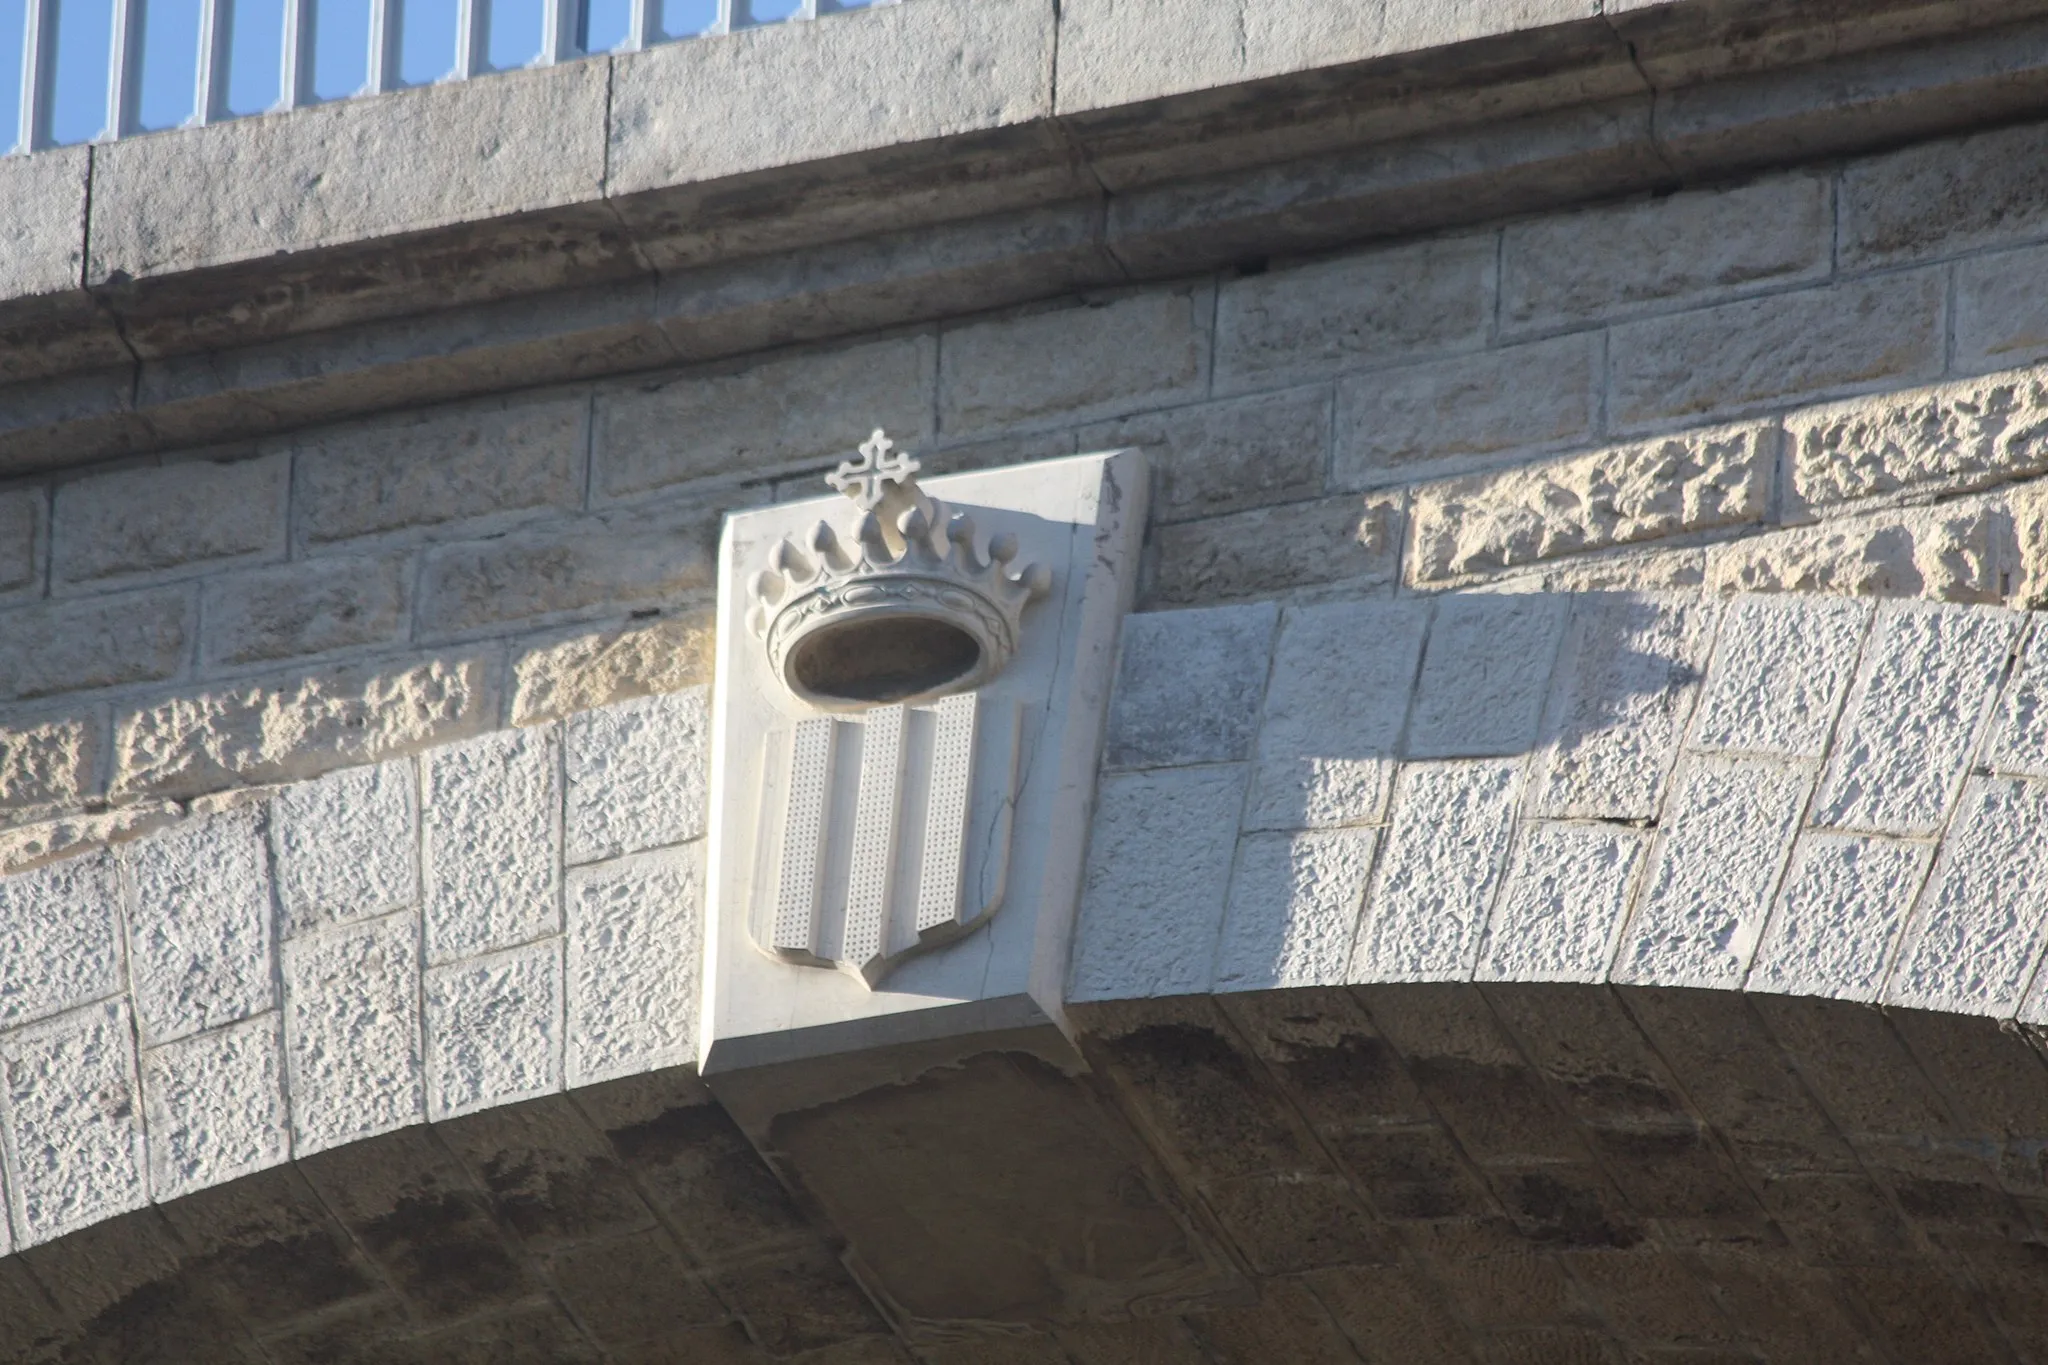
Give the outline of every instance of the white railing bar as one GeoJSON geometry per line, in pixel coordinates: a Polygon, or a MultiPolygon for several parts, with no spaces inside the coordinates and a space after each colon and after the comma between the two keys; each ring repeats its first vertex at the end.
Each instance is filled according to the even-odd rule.
{"type": "Polygon", "coordinates": [[[201,0],[199,66],[196,76],[194,122],[204,124],[218,121],[224,115],[226,67],[232,17],[229,8],[233,0],[201,0]]]}
{"type": "Polygon", "coordinates": [[[645,49],[656,40],[655,7],[659,0],[631,0],[631,6],[628,36],[623,50],[637,52],[645,49]]]}
{"type": "Polygon", "coordinates": [[[550,65],[569,60],[577,55],[576,38],[579,0],[543,0],[543,16],[544,22],[542,64],[550,65]]]}
{"type": "Polygon", "coordinates": [[[456,60],[453,79],[468,80],[484,70],[488,20],[486,0],[457,0],[456,47],[456,60]]]}
{"type": "Polygon", "coordinates": [[[48,87],[51,79],[54,38],[51,9],[55,0],[27,0],[17,146],[21,151],[33,151],[47,145],[50,100],[48,87]]]}
{"type": "Polygon", "coordinates": [[[312,0],[284,0],[280,62],[279,95],[276,108],[287,110],[301,107],[308,102],[312,23],[312,0]]]}
{"type": "Polygon", "coordinates": [[[142,40],[141,27],[144,0],[114,0],[111,32],[104,137],[115,140],[135,130],[142,40]]]}
{"type": "Polygon", "coordinates": [[[402,23],[401,0],[371,0],[369,34],[368,68],[365,91],[372,94],[386,92],[396,88],[399,30],[402,23]]]}

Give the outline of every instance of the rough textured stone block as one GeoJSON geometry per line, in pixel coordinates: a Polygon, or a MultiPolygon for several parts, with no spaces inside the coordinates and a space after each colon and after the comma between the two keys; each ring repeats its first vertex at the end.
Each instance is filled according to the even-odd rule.
{"type": "Polygon", "coordinates": [[[140,1071],[149,1138],[151,1188],[155,1199],[168,1200],[281,1164],[290,1156],[290,1132],[284,1080],[280,1015],[271,1013],[144,1052],[140,1071]]]}
{"type": "Polygon", "coordinates": [[[1641,820],[1653,817],[1707,658],[1714,627],[1714,608],[1697,603],[1661,603],[1653,599],[1590,594],[1577,599],[1560,656],[1543,731],[1544,748],[1536,801],[1537,813],[1554,816],[1641,820]]]}
{"type": "Polygon", "coordinates": [[[692,374],[599,392],[597,400],[596,486],[609,496],[622,496],[696,479],[764,475],[800,462],[846,458],[873,426],[884,427],[903,447],[918,451],[931,435],[937,356],[936,339],[918,336],[758,362],[730,373],[692,374]]]}
{"type": "Polygon", "coordinates": [[[291,466],[283,455],[225,463],[196,459],[90,477],[58,486],[55,499],[52,574],[56,587],[180,567],[196,562],[236,557],[281,556],[286,543],[285,505],[291,466]]]}
{"type": "Polygon", "coordinates": [[[1982,487],[2048,470],[2048,376],[2025,370],[1900,394],[1885,394],[1796,413],[1785,420],[1792,459],[1792,493],[1804,507],[1818,508],[1902,489],[1946,491],[1982,487]]]}
{"type": "Polygon", "coordinates": [[[511,722],[523,726],[644,696],[673,692],[711,679],[713,635],[708,618],[692,614],[619,628],[581,631],[564,639],[537,646],[515,656],[511,722]]]}
{"type": "Polygon", "coordinates": [[[1999,602],[2011,586],[2019,556],[2006,510],[1980,499],[1928,511],[1883,512],[1708,547],[1706,574],[1709,589],[1719,592],[1820,592],[1866,597],[1911,597],[1954,602],[1999,602]]]}
{"type": "Polygon", "coordinates": [[[300,438],[294,443],[296,533],[305,543],[317,545],[369,535],[549,508],[574,508],[583,500],[588,396],[578,393],[468,404],[367,423],[324,429],[300,438]]]}
{"type": "Polygon", "coordinates": [[[1149,606],[1200,605],[1234,599],[1269,597],[1299,588],[1340,584],[1358,593],[1393,586],[1398,571],[1403,499],[1398,496],[1334,496],[1312,502],[1259,508],[1213,518],[1158,527],[1153,536],[1158,550],[1142,595],[1149,606]]]}
{"type": "Polygon", "coordinates": [[[244,784],[295,780],[353,764],[369,763],[475,733],[496,720],[496,657],[488,652],[463,652],[432,659],[351,666],[319,674],[218,686],[130,711],[116,717],[113,792],[118,798],[147,794],[186,797],[244,784]]]}
{"type": "Polygon", "coordinates": [[[374,916],[415,904],[419,900],[415,774],[410,761],[398,761],[336,773],[280,789],[271,806],[270,825],[282,935],[288,937],[328,924],[374,916]]]}
{"type": "Polygon", "coordinates": [[[1437,603],[1404,744],[1406,755],[1416,758],[1479,757],[1527,753],[1534,745],[1551,674],[1569,610],[1569,599],[1549,594],[1448,596],[1437,603]]]}
{"type": "Polygon", "coordinates": [[[608,70],[603,63],[573,63],[505,75],[501,80],[436,85],[406,92],[400,100],[326,103],[282,117],[229,122],[169,139],[111,144],[95,160],[93,229],[88,277],[99,283],[119,273],[143,277],[596,198],[602,191],[608,70]]]}
{"type": "Polygon", "coordinates": [[[1051,4],[974,0],[950,9],[915,6],[881,9],[845,22],[757,27],[726,42],[664,45],[619,61],[612,109],[607,188],[614,194],[721,177],[1021,122],[1050,113],[1054,15],[1051,4]],[[809,91],[808,98],[792,109],[789,91],[809,91]],[[720,98],[705,101],[690,92],[717,89],[720,98]],[[890,93],[919,90],[919,99],[907,102],[890,93]]]}
{"type": "Polygon", "coordinates": [[[1990,766],[1996,771],[2048,778],[2048,633],[2037,619],[2030,624],[2028,637],[2006,689],[1997,730],[1988,754],[1990,766]]]}
{"type": "Polygon", "coordinates": [[[1846,704],[1838,738],[1811,821],[1817,826],[1885,833],[1930,833],[1941,827],[1998,686],[2020,619],[2008,612],[1893,605],[1880,610],[1873,625],[1859,674],[1846,704]]]}
{"type": "Polygon", "coordinates": [[[1361,982],[1469,979],[1513,835],[1515,812],[1522,789],[1519,761],[1484,761],[1464,763],[1410,763],[1401,768],[1383,855],[1362,920],[1348,979],[1361,982]]]}
{"type": "Polygon", "coordinates": [[[1475,349],[1485,343],[1492,313],[1496,239],[1490,232],[1377,250],[1225,283],[1218,299],[1216,385],[1219,392],[1235,392],[1322,377],[1371,364],[1406,360],[1418,353],[1475,349]]]}
{"type": "Polygon", "coordinates": [[[1768,505],[1777,450],[1776,427],[1760,425],[1682,434],[1556,461],[1541,466],[1466,477],[1418,489],[1410,510],[1411,549],[1406,574],[1415,583],[1446,581],[1567,555],[1679,534],[1761,521],[1768,505]]]}
{"type": "Polygon", "coordinates": [[[191,596],[180,588],[17,608],[0,614],[0,700],[17,700],[174,677],[184,669],[192,628],[191,596]]]}
{"type": "Polygon", "coordinates": [[[1911,380],[1938,375],[1942,366],[1944,278],[1941,272],[1920,272],[1841,284],[1627,324],[1611,333],[1608,421],[1621,428],[1799,398],[1883,380],[1911,380]]]}
{"type": "Polygon", "coordinates": [[[1242,765],[1104,776],[1098,789],[1066,998],[1076,1002],[1184,994],[1208,990],[1212,975],[1212,960],[1224,910],[1246,779],[1242,765]]]}
{"type": "Polygon", "coordinates": [[[1243,822],[1246,831],[1289,831],[1334,828],[1380,822],[1390,795],[1394,764],[1390,758],[1356,758],[1282,757],[1259,761],[1253,768],[1251,793],[1243,822]]]}
{"type": "Polygon", "coordinates": [[[0,1038],[0,1060],[8,1103],[4,1112],[17,1244],[30,1247],[148,1202],[141,1099],[136,1093],[136,1062],[131,1025],[124,1001],[91,1005],[0,1038]]]}
{"type": "Polygon", "coordinates": [[[1401,735],[1428,620],[1426,605],[1416,602],[1339,602],[1287,608],[1273,653],[1256,750],[1262,759],[1357,759],[1393,755],[1401,735]]]}
{"type": "Polygon", "coordinates": [[[1379,837],[1376,829],[1248,835],[1239,843],[1216,961],[1214,988],[1219,991],[1244,991],[1341,983],[1345,981],[1360,910],[1379,837]]]}
{"type": "Polygon", "coordinates": [[[429,1118],[436,1121],[487,1106],[505,1104],[555,1091],[562,1085],[563,941],[550,938],[530,946],[429,970],[425,979],[426,1052],[429,1118]]]}
{"type": "Polygon", "coordinates": [[[1842,698],[1850,682],[1872,610],[1865,604],[1809,599],[1789,602],[1746,596],[1724,607],[1709,678],[1686,742],[1696,750],[1764,753],[1816,759],[1822,756],[1842,698]]]}
{"type": "Polygon", "coordinates": [[[44,519],[48,495],[41,489],[24,489],[0,495],[0,593],[31,591],[40,585],[44,561],[44,519]]]}
{"type": "Polygon", "coordinates": [[[0,832],[0,876],[7,876],[78,856],[95,847],[126,842],[178,822],[187,814],[183,808],[170,802],[140,802],[108,810],[78,812],[27,825],[17,825],[0,832]]]}
{"type": "Polygon", "coordinates": [[[679,850],[650,853],[573,871],[567,879],[567,1080],[571,1086],[695,1060],[704,888],[701,843],[679,850]]]}
{"type": "Polygon", "coordinates": [[[1482,457],[1518,450],[1543,449],[1590,438],[1598,414],[1602,337],[1593,334],[1563,337],[1354,377],[1339,384],[1333,482],[1340,487],[1359,488],[1398,482],[1435,466],[1469,466],[1482,457]]]}
{"type": "Polygon", "coordinates": [[[1644,893],[1627,928],[1614,971],[1614,980],[1646,984],[1731,988],[1739,986],[1763,933],[1779,871],[1789,852],[1814,781],[1814,768],[1771,760],[1693,758],[1680,771],[1659,836],[1644,893]]]}
{"type": "Polygon", "coordinates": [[[68,292],[78,287],[84,253],[90,148],[79,146],[50,150],[31,157],[11,158],[0,164],[0,199],[13,206],[0,231],[0,293],[7,298],[68,292]]]}
{"type": "Polygon", "coordinates": [[[1490,922],[1476,972],[1477,979],[1492,981],[1597,981],[1605,975],[1622,923],[1645,838],[1638,833],[1607,827],[1539,823],[1528,826],[1520,839],[1500,902],[1490,922]]]}
{"type": "MultiPolygon", "coordinates": [[[[2008,1018],[2019,1008],[2039,952],[2044,918],[2048,918],[2048,789],[2029,782],[1997,778],[1972,778],[1968,783],[1883,995],[1886,1004],[2008,1018]]],[[[2036,1005],[2037,997],[2029,1001],[2031,1022],[2047,1016],[2036,1005]]]]}
{"type": "Polygon", "coordinates": [[[421,1049],[419,916],[406,912],[287,941],[283,949],[286,1051],[295,1154],[301,1156],[425,1120],[421,1049]]]}
{"type": "Polygon", "coordinates": [[[1824,277],[1830,268],[1833,230],[1831,187],[1826,176],[1795,173],[1729,189],[1687,191],[1653,200],[1573,214],[1550,215],[1508,224],[1503,232],[1501,316],[1506,330],[1523,331],[1622,316],[1656,306],[1680,306],[1714,300],[1751,287],[1824,277]]]}
{"type": "Polygon", "coordinates": [[[2040,167],[2048,142],[2048,129],[2032,125],[1979,134],[1954,141],[1926,142],[1892,154],[1852,162],[1842,172],[1840,188],[1840,256],[1843,267],[1866,267],[1954,254],[2040,235],[2048,226],[2048,203],[2040,167]]]}
{"type": "Polygon", "coordinates": [[[0,811],[19,811],[76,805],[95,788],[106,741],[104,713],[95,709],[82,713],[22,720],[0,725],[0,811]]]}
{"type": "Polygon", "coordinates": [[[409,626],[411,564],[402,557],[315,559],[212,579],[203,584],[201,662],[211,668],[243,665],[396,641],[409,626]]]}
{"type": "Polygon", "coordinates": [[[1277,615],[1271,603],[1129,616],[1123,623],[1119,671],[1110,713],[1104,760],[1110,768],[1156,767],[1239,760],[1247,756],[1257,727],[1277,615]]]}
{"type": "Polygon", "coordinates": [[[939,428],[951,434],[1057,417],[1066,422],[1199,397],[1207,381],[1210,297],[1205,288],[1191,291],[1150,291],[1105,302],[967,324],[944,332],[939,365],[939,428]]]}
{"type": "Polygon", "coordinates": [[[1082,428],[1077,439],[1078,448],[1091,451],[1136,447],[1146,451],[1155,484],[1149,512],[1155,525],[1221,515],[1269,505],[1313,499],[1324,491],[1324,477],[1330,451],[1332,394],[1325,385],[1224,402],[1196,405],[1082,428]]]}
{"type": "Polygon", "coordinates": [[[717,532],[716,509],[696,504],[646,510],[621,510],[570,520],[553,527],[429,551],[421,578],[416,630],[423,636],[447,637],[536,618],[666,604],[715,582],[712,547],[717,532]]]}
{"type": "Polygon", "coordinates": [[[118,927],[122,892],[113,855],[101,851],[0,880],[0,1024],[15,1025],[39,1019],[93,999],[114,994],[122,988],[125,974],[118,927]]]}
{"type": "Polygon", "coordinates": [[[121,854],[135,893],[129,912],[130,968],[136,1011],[146,1047],[274,1009],[272,893],[259,809],[243,809],[196,821],[127,847],[121,854]]]}
{"type": "Polygon", "coordinates": [[[557,894],[557,856],[561,800],[559,737],[552,727],[502,732],[433,751],[422,758],[421,858],[425,889],[425,949],[429,963],[439,963],[560,933],[561,917],[557,894]]]}
{"type": "Polygon", "coordinates": [[[630,701],[572,716],[564,726],[566,789],[564,857],[570,863],[590,862],[698,838],[704,833],[708,776],[708,689],[700,686],[680,692],[630,701]]]}
{"type": "Polygon", "coordinates": [[[1879,838],[1811,833],[1801,836],[1744,989],[1872,1002],[1879,999],[1895,944],[1927,870],[1933,846],[1879,838]]]}

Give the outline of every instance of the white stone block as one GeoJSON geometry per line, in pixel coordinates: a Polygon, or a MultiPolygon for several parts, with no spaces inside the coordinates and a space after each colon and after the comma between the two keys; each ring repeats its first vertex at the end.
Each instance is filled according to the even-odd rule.
{"type": "Polygon", "coordinates": [[[1764,753],[1803,758],[1822,757],[1844,693],[1855,670],[1857,655],[1872,610],[1868,604],[1820,598],[1776,599],[1751,596],[1729,603],[1724,609],[1708,680],[1687,743],[1699,750],[1764,753]]]}
{"type": "Polygon", "coordinates": [[[286,1042],[295,1154],[304,1155],[422,1121],[425,1116],[421,1050],[419,916],[403,912],[286,941],[283,951],[286,1042]]]}
{"type": "Polygon", "coordinates": [[[1215,990],[1234,991],[1340,984],[1345,980],[1354,937],[1380,833],[1375,829],[1293,834],[1255,834],[1240,840],[1216,963],[1215,990]]]}
{"type": "MultiPolygon", "coordinates": [[[[2048,917],[2048,787],[2027,781],[1973,777],[1967,784],[1882,996],[1886,1004],[2010,1018],[2020,1006],[2039,952],[2044,917],[2048,917]]],[[[2027,1002],[2032,1011],[2041,1008],[2038,996],[2027,1002]]]]}
{"type": "Polygon", "coordinates": [[[0,1067],[4,1067],[6,1150],[13,1160],[13,1213],[17,1244],[28,1247],[143,1205],[148,1199],[141,1100],[137,1092],[133,1028],[126,1002],[110,1001],[91,1005],[0,1037],[0,1067]]]}
{"type": "Polygon", "coordinates": [[[416,777],[411,761],[400,760],[354,769],[282,788],[272,806],[271,828],[284,936],[288,937],[326,925],[371,917],[418,903],[416,777]]]}
{"type": "Polygon", "coordinates": [[[1132,615],[1123,622],[1119,664],[1106,741],[1106,764],[1111,768],[1142,768],[1243,760],[1251,749],[1272,652],[1276,609],[1269,603],[1132,615]]]}
{"type": "Polygon", "coordinates": [[[281,1015],[275,1012],[145,1051],[142,1058],[142,1084],[147,1118],[152,1196],[161,1202],[281,1164],[290,1157],[290,1131],[284,1074],[281,1015]]]}
{"type": "Polygon", "coordinates": [[[1879,609],[1847,704],[1812,822],[1819,827],[1902,834],[1931,833],[1941,828],[1999,683],[2021,617],[2002,610],[1901,605],[1879,609]]]}
{"type": "Polygon", "coordinates": [[[1505,889],[1488,929],[1475,976],[1482,981],[1547,981],[1592,982],[1603,978],[1614,951],[1645,841],[1641,834],[1608,826],[1538,823],[1524,829],[1505,889]]]}
{"type": "Polygon", "coordinates": [[[619,703],[572,716],[565,725],[565,860],[570,863],[592,862],[702,837],[705,830],[708,752],[707,688],[701,687],[619,703]]]}
{"type": "Polygon", "coordinates": [[[123,959],[119,941],[120,878],[112,854],[95,852],[0,880],[0,1027],[30,1022],[122,989],[123,959]]]}
{"type": "Polygon", "coordinates": [[[1261,761],[1253,767],[1253,787],[1243,826],[1248,831],[1268,830],[1283,831],[1333,828],[1380,822],[1383,818],[1391,787],[1394,765],[1392,759],[1374,758],[1357,759],[1306,757],[1285,757],[1261,761]]]}
{"type": "Polygon", "coordinates": [[[1544,744],[1535,813],[1543,816],[1635,820],[1654,818],[1707,657],[1716,608],[1712,605],[1608,594],[1586,594],[1575,599],[1543,729],[1544,744]]]}
{"type": "Polygon", "coordinates": [[[1292,607],[1285,613],[1274,654],[1257,746],[1260,758],[1370,758],[1394,754],[1407,713],[1428,618],[1426,603],[1367,601],[1292,607]]]}
{"type": "Polygon", "coordinates": [[[1732,988],[1739,985],[1763,932],[1774,891],[1815,779],[1813,767],[1762,759],[1691,758],[1681,769],[1654,852],[1646,890],[1628,927],[1613,975],[1615,980],[1645,984],[1732,988]]]}
{"type": "Polygon", "coordinates": [[[126,847],[122,853],[133,887],[129,927],[133,994],[144,1045],[152,1046],[275,1009],[271,888],[259,808],[243,808],[187,823],[126,847]]]}
{"type": "Polygon", "coordinates": [[[1512,839],[1516,810],[1523,789],[1520,760],[1404,764],[1398,776],[1390,829],[1362,921],[1349,979],[1361,982],[1469,979],[1512,839]]]}
{"type": "Polygon", "coordinates": [[[561,1089],[563,1021],[562,940],[548,939],[536,944],[427,971],[425,993],[429,1118],[438,1120],[481,1108],[535,1097],[561,1089]]]}
{"type": "Polygon", "coordinates": [[[704,900],[703,848],[701,844],[578,869],[568,875],[566,1078],[572,1086],[690,1061],[695,1054],[704,900]]]}
{"type": "Polygon", "coordinates": [[[1567,612],[1568,599],[1554,594],[1448,596],[1437,601],[1404,750],[1409,757],[1423,759],[1519,755],[1533,748],[1567,612]]]}
{"type": "Polygon", "coordinates": [[[1934,846],[1875,837],[1809,833],[1800,838],[1746,985],[1747,990],[1871,1002],[1878,1000],[1899,934],[1927,871],[1934,846]]]}
{"type": "Polygon", "coordinates": [[[1074,1002],[1197,993],[1209,989],[1244,794],[1245,768],[1234,765],[1104,776],[1098,791],[1067,998],[1074,1002]]]}
{"type": "Polygon", "coordinates": [[[2036,618],[2006,690],[1997,731],[1989,752],[1990,765],[1995,771],[2048,778],[2048,632],[2036,618]]]}
{"type": "Polygon", "coordinates": [[[422,758],[422,853],[427,961],[437,963],[532,941],[561,931],[556,859],[560,804],[558,735],[553,726],[495,733],[432,752],[422,758]]]}

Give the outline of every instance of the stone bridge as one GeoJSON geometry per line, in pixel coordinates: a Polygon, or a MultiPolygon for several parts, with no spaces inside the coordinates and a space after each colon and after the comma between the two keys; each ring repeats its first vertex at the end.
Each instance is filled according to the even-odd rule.
{"type": "MultiPolygon", "coordinates": [[[[1665,1365],[2048,1362],[2048,635],[2048,8],[2036,3],[1366,5],[1339,17],[1279,0],[912,0],[887,8],[0,162],[0,1360],[28,1362],[805,1362],[809,1365],[1665,1365]],[[911,1025],[722,1062],[718,828],[735,800],[730,705],[760,642],[729,627],[735,528],[782,514],[882,424],[952,493],[1099,451],[1143,452],[1141,551],[1096,640],[1104,688],[1020,724],[1022,751],[1069,726],[1075,783],[1026,763],[1016,789],[1080,831],[1035,853],[1076,888],[1040,937],[1056,961],[1024,1011],[967,1025],[885,977],[911,1025]]],[[[1006,904],[930,960],[995,961],[1006,904]]]]}

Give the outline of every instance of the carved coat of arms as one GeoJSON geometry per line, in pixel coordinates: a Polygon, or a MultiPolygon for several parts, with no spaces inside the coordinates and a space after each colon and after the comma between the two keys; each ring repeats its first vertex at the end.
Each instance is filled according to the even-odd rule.
{"type": "Polygon", "coordinates": [[[1019,706],[983,691],[1015,654],[1027,607],[1049,592],[1051,576],[1041,565],[1012,569],[1020,550],[1013,536],[981,537],[970,516],[930,498],[916,487],[917,462],[878,431],[827,480],[859,509],[846,527],[821,519],[801,542],[780,540],[751,582],[751,623],[777,676],[806,713],[759,738],[764,747],[750,929],[756,947],[784,961],[846,970],[874,987],[901,959],[970,933],[997,911],[1007,876],[1020,740],[1019,706]]]}

